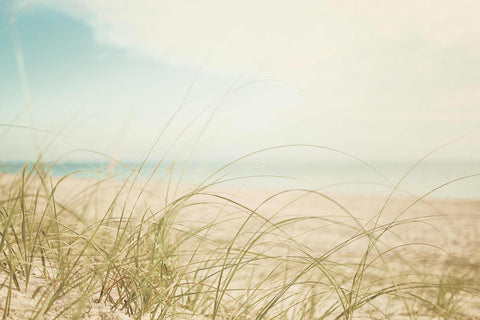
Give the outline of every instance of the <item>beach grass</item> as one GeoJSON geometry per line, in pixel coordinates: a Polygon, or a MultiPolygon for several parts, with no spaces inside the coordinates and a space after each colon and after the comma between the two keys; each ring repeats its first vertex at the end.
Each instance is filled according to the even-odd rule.
{"type": "Polygon", "coordinates": [[[480,319],[480,264],[478,231],[480,202],[429,199],[428,195],[411,197],[397,197],[395,184],[389,196],[347,196],[326,194],[318,190],[300,189],[278,191],[240,190],[222,186],[229,164],[197,186],[178,186],[141,176],[141,168],[132,168],[129,176],[118,179],[111,177],[99,179],[77,177],[78,171],[62,177],[52,177],[51,165],[38,161],[27,164],[18,174],[0,174],[1,197],[0,202],[0,308],[3,319],[322,319],[480,319]]]}

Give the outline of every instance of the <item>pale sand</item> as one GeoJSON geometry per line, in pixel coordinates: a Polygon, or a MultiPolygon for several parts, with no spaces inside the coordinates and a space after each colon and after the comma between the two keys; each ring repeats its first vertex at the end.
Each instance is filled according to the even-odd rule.
{"type": "MultiPolygon", "coordinates": [[[[255,247],[256,252],[263,252],[280,257],[295,254],[290,244],[294,241],[313,256],[320,256],[332,248],[357,235],[361,230],[361,226],[367,229],[388,224],[395,220],[406,221],[383,235],[377,251],[372,257],[372,264],[390,275],[402,275],[413,268],[437,274],[447,274],[453,270],[458,275],[480,272],[480,200],[462,200],[429,198],[412,205],[417,199],[412,196],[393,197],[377,220],[378,214],[385,202],[385,197],[376,195],[354,195],[322,194],[294,191],[275,196],[264,204],[277,191],[235,188],[218,187],[205,190],[203,194],[189,200],[193,205],[182,209],[176,217],[175,225],[181,235],[181,230],[195,229],[216,222],[206,233],[212,243],[201,248],[206,251],[227,244],[245,220],[251,209],[256,211],[235,244],[240,248],[250,240],[251,233],[272,228],[255,247]],[[271,223],[299,217],[311,218],[279,228],[272,227],[271,223]],[[373,259],[379,252],[383,252],[381,258],[373,259]],[[266,224],[264,218],[271,219],[266,224]],[[223,197],[233,200],[227,202],[223,197]]],[[[70,179],[61,183],[57,193],[57,200],[72,209],[82,207],[82,212],[87,212],[89,216],[81,217],[87,221],[98,219],[110,204],[113,197],[121,187],[120,181],[104,182],[97,186],[95,180],[83,179],[70,179]],[[88,206],[84,206],[86,199],[90,200],[88,206]]],[[[33,274],[28,290],[12,290],[10,319],[29,319],[37,301],[31,295],[46,282],[38,272],[33,274]]],[[[161,183],[151,183],[135,205],[143,182],[137,184],[127,202],[128,213],[134,205],[138,214],[149,208],[153,212],[160,210],[164,206],[167,186],[161,183]]],[[[359,262],[368,244],[368,238],[362,237],[333,254],[331,259],[340,263],[359,262]]],[[[109,304],[91,302],[82,318],[89,319],[131,319],[119,310],[112,311],[109,304]]],[[[243,288],[246,282],[260,281],[269,273],[271,265],[255,265],[254,270],[246,268],[244,273],[240,272],[231,283],[232,288],[243,288]]],[[[3,175],[0,179],[3,189],[2,200],[8,199],[8,189],[14,177],[3,175]]],[[[465,301],[472,315],[480,314],[480,300],[465,301]]],[[[3,312],[9,284],[5,283],[0,290],[0,312],[3,312]]],[[[403,311],[392,307],[390,316],[398,320],[403,311]]],[[[61,300],[48,313],[52,316],[62,308],[61,300]]],[[[184,310],[184,319],[203,319],[184,310]]],[[[181,187],[176,197],[186,193],[194,187],[181,187]]],[[[186,249],[195,247],[195,239],[185,244],[186,249]]],[[[169,200],[173,200],[173,189],[169,188],[169,200]]],[[[0,282],[6,279],[6,274],[2,274],[0,282]]],[[[180,306],[176,313],[183,314],[180,306]]],[[[263,284],[267,290],[270,284],[263,284]]]]}

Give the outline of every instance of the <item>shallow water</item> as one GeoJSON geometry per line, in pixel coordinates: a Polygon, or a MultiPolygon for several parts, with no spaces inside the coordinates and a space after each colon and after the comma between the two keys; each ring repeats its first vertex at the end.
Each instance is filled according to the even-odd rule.
{"type": "MultiPolygon", "coordinates": [[[[155,172],[154,179],[159,180],[183,183],[197,185],[205,181],[212,182],[222,180],[222,184],[231,185],[243,185],[247,187],[280,189],[289,188],[319,188],[325,192],[338,193],[353,193],[388,194],[415,162],[379,162],[372,164],[380,173],[360,162],[334,161],[302,162],[293,162],[243,161],[231,165],[212,176],[218,170],[229,162],[191,162],[185,168],[185,163],[171,162],[162,163],[155,172]]],[[[431,161],[422,163],[413,170],[409,174],[398,187],[398,192],[410,194],[422,195],[450,181],[469,175],[480,174],[480,162],[431,161]]],[[[50,169],[53,176],[63,176],[69,174],[79,177],[88,177],[103,178],[113,173],[117,179],[126,179],[137,164],[132,162],[125,162],[130,168],[118,164],[114,166],[106,162],[86,161],[70,161],[59,163],[54,165],[46,164],[45,169],[50,169]]],[[[480,199],[480,176],[463,179],[447,185],[432,193],[436,197],[475,199],[480,199]]],[[[15,173],[21,171],[26,162],[15,161],[0,163],[0,172],[15,173]]],[[[153,173],[158,162],[151,161],[146,163],[141,170],[142,176],[147,177],[153,173]]]]}

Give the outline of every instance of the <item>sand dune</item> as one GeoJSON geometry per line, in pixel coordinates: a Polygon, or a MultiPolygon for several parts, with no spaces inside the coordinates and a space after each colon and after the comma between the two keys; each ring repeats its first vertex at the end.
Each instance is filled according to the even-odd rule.
{"type": "Polygon", "coordinates": [[[217,187],[201,189],[185,185],[177,190],[161,182],[126,184],[116,180],[70,179],[46,179],[43,184],[38,177],[27,178],[25,183],[11,175],[1,175],[3,221],[9,245],[3,244],[4,259],[1,272],[0,309],[4,312],[7,305],[9,319],[29,319],[36,316],[47,319],[80,317],[86,319],[148,319],[152,316],[168,319],[185,319],[232,318],[245,319],[282,317],[294,320],[301,309],[304,317],[348,318],[345,303],[353,304],[357,317],[407,319],[416,314],[418,319],[446,316],[475,320],[480,311],[478,284],[480,280],[480,201],[394,196],[387,202],[385,196],[328,194],[305,190],[275,191],[271,190],[217,187]],[[43,230],[32,256],[25,255],[37,229],[43,230]],[[162,304],[152,297],[134,302],[140,292],[172,300],[162,304]],[[148,263],[152,251],[158,251],[160,262],[153,270],[148,263]],[[114,246],[122,229],[129,235],[119,248],[114,246]],[[44,225],[48,218],[53,219],[53,207],[60,226],[44,225]],[[23,227],[21,209],[29,213],[30,225],[23,227]],[[92,239],[83,253],[80,239],[92,239]],[[52,302],[45,314],[41,310],[50,298],[52,302]],[[157,301],[161,306],[156,311],[148,301],[157,301]],[[9,214],[14,214],[10,227],[5,228],[9,214]],[[56,241],[61,239],[64,248],[56,250],[56,241]],[[54,229],[62,236],[46,235],[54,229]],[[128,252],[140,251],[134,260],[128,252]],[[124,296],[132,285],[133,296],[124,296]],[[23,184],[23,202],[18,199],[23,184]],[[100,220],[100,226],[96,233],[92,231],[100,220]],[[111,257],[109,247],[116,252],[111,257]],[[46,212],[41,222],[41,212],[46,212]]]}

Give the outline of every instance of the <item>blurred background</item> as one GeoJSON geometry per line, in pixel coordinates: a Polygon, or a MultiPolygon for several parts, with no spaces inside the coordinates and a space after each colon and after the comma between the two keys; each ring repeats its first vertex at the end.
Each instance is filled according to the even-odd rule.
{"type": "MultiPolygon", "coordinates": [[[[63,160],[54,173],[61,175],[78,168],[105,169],[110,161],[101,153],[134,165],[150,152],[146,173],[163,159],[158,177],[166,177],[171,167],[179,176],[188,162],[183,179],[194,184],[225,163],[257,150],[285,144],[304,144],[324,146],[335,150],[307,147],[284,148],[262,152],[240,162],[233,176],[268,174],[294,176],[313,187],[340,184],[330,188],[337,192],[386,193],[385,180],[368,166],[340,152],[345,152],[370,163],[394,183],[418,160],[436,148],[461,137],[432,155],[402,185],[406,191],[423,193],[452,179],[480,172],[480,29],[478,1],[274,1],[186,1],[56,0],[16,1],[0,1],[0,159],[3,171],[12,172],[42,154],[43,161],[63,160]]],[[[439,196],[480,198],[480,178],[474,177],[451,185],[435,193],[439,196]]],[[[256,186],[279,186],[278,178],[263,178],[247,182],[256,186]]],[[[282,178],[282,186],[291,184],[282,178]]]]}

